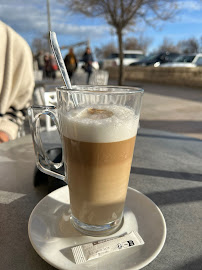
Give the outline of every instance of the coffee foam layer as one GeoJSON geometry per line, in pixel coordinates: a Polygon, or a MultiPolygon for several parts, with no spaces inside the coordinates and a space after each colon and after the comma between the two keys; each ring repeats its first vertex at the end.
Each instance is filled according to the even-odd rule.
{"type": "Polygon", "coordinates": [[[99,106],[87,107],[70,111],[65,115],[60,113],[61,128],[62,126],[62,133],[64,136],[74,140],[85,142],[104,143],[111,142],[115,142],[129,139],[130,138],[136,136],[139,119],[139,117],[135,115],[133,110],[126,107],[114,105],[106,106],[108,105],[101,105],[99,106]]]}

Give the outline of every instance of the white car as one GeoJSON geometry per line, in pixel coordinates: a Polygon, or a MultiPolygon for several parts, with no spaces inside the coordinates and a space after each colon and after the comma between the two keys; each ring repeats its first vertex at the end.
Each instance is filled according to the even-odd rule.
{"type": "Polygon", "coordinates": [[[202,54],[190,54],[188,55],[181,55],[175,59],[175,61],[173,62],[162,64],[161,63],[160,67],[193,67],[202,66],[202,54]]]}
{"type": "MultiPolygon", "coordinates": [[[[123,53],[123,65],[126,66],[127,66],[134,62],[139,61],[145,56],[143,52],[144,51],[138,50],[124,50],[123,53]]],[[[119,66],[120,61],[119,58],[119,53],[112,53],[108,58],[103,60],[103,68],[109,67],[112,66],[119,66]]]]}

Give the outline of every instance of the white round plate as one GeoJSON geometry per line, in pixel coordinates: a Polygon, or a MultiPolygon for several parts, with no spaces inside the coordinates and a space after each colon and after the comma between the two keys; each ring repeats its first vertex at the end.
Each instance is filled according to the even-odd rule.
{"type": "Polygon", "coordinates": [[[47,262],[58,269],[69,270],[85,270],[98,269],[113,270],[140,269],[149,264],[160,252],[165,242],[166,236],[166,226],[164,218],[158,207],[147,197],[141,193],[129,187],[126,200],[123,225],[120,230],[112,235],[108,236],[109,238],[118,235],[135,230],[139,232],[145,243],[144,245],[116,252],[82,264],[76,265],[71,251],[71,247],[84,243],[95,241],[106,237],[93,237],[83,235],[79,232],[71,225],[69,217],[70,208],[69,203],[69,190],[67,185],[51,193],[41,200],[33,210],[29,220],[28,229],[29,237],[32,244],[37,253],[47,262]]]}

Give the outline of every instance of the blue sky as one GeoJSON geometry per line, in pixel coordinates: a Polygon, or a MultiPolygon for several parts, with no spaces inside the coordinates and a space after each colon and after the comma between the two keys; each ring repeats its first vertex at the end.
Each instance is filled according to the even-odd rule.
{"type": "MultiPolygon", "coordinates": [[[[118,43],[116,37],[113,33],[112,28],[101,18],[87,18],[82,15],[75,15],[65,9],[63,4],[55,0],[50,0],[50,9],[52,30],[56,32],[60,46],[65,45],[69,45],[81,41],[90,40],[90,44],[92,48],[99,47],[110,42],[118,43]]],[[[154,29],[154,28],[142,24],[137,27],[135,32],[130,32],[126,33],[124,38],[131,37],[138,37],[140,35],[151,38],[151,43],[149,47],[149,52],[156,49],[162,43],[164,38],[167,38],[175,43],[180,40],[194,37],[198,39],[202,36],[202,0],[194,0],[190,1],[186,0],[184,1],[178,1],[179,10],[174,20],[168,22],[163,22],[154,29]]],[[[39,37],[48,31],[47,20],[47,13],[46,0],[33,0],[29,1],[23,0],[0,0],[0,20],[6,23],[24,37],[31,46],[33,38],[39,37]]]]}

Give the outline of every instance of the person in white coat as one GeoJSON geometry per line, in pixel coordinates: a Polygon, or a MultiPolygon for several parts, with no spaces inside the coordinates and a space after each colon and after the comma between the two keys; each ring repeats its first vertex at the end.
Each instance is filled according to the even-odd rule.
{"type": "Polygon", "coordinates": [[[25,40],[10,27],[1,21],[0,22],[0,90],[0,143],[5,142],[16,139],[18,132],[19,128],[22,124],[24,119],[25,110],[29,105],[32,97],[34,86],[33,61],[31,50],[29,46],[25,40]]]}

